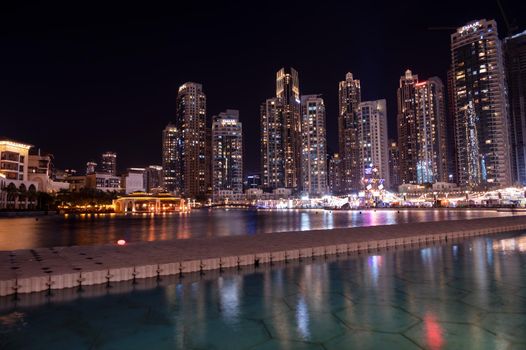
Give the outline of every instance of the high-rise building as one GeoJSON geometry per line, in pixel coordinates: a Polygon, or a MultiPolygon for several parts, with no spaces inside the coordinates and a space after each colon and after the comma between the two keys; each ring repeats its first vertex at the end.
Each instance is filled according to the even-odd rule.
{"type": "Polygon", "coordinates": [[[360,179],[358,130],[357,113],[358,106],[361,101],[361,91],[360,80],[354,79],[352,73],[346,73],[346,80],[339,82],[339,112],[338,117],[339,149],[339,155],[342,160],[342,171],[343,191],[348,193],[352,191],[356,191],[361,188],[360,179]]]}
{"type": "Polygon", "coordinates": [[[513,181],[522,185],[526,185],[526,31],[512,36],[505,39],[505,48],[507,77],[511,131],[511,147],[512,157],[511,161],[513,181]]]}
{"type": "Polygon", "coordinates": [[[418,142],[417,147],[416,179],[418,184],[427,183],[446,182],[448,177],[447,164],[447,149],[446,118],[444,85],[438,77],[433,77],[425,81],[416,84],[416,112],[417,138],[418,142]]]}
{"type": "MultiPolygon", "coordinates": [[[[179,132],[176,126],[172,124],[168,124],[163,131],[162,136],[162,169],[163,173],[162,182],[164,189],[170,192],[180,194],[181,192],[181,140],[179,132]]],[[[148,191],[153,187],[147,186],[148,191]]]]}
{"type": "Polygon", "coordinates": [[[334,153],[329,159],[328,174],[328,180],[329,190],[332,195],[336,195],[345,194],[343,187],[342,168],[342,160],[338,153],[334,153]]]}
{"type": "Polygon", "coordinates": [[[163,184],[163,167],[158,165],[150,165],[145,169],[144,178],[145,187],[146,191],[150,193],[154,191],[157,191],[161,189],[163,184]]]}
{"type": "Polygon", "coordinates": [[[191,82],[187,82],[179,87],[177,99],[177,106],[176,127],[180,134],[181,150],[180,149],[181,165],[181,189],[183,194],[188,197],[199,197],[204,198],[208,193],[210,183],[210,162],[207,158],[207,135],[206,112],[206,97],[203,91],[201,84],[191,82]]]}
{"type": "Polygon", "coordinates": [[[301,149],[302,145],[301,132],[300,101],[299,83],[297,71],[291,68],[289,73],[283,68],[276,73],[276,97],[268,99],[261,105],[261,159],[262,187],[269,189],[284,187],[296,191],[301,188],[301,149]]]}
{"type": "Polygon", "coordinates": [[[267,100],[261,106],[260,112],[261,148],[261,165],[262,187],[268,189],[280,188],[285,186],[284,177],[285,179],[284,156],[283,129],[282,104],[277,98],[272,98],[267,100]]]}
{"type": "Polygon", "coordinates": [[[457,183],[458,179],[458,173],[456,145],[455,126],[454,128],[455,123],[456,107],[454,87],[454,77],[453,68],[450,66],[447,72],[447,114],[446,121],[447,143],[448,167],[448,182],[457,183]]]}
{"type": "Polygon", "coordinates": [[[401,183],[417,183],[416,173],[418,137],[416,118],[416,93],[415,86],[418,81],[418,76],[412,74],[411,70],[406,70],[405,74],[400,79],[400,84],[397,93],[397,103],[398,108],[397,119],[398,137],[400,176],[401,183]]]}
{"type": "Polygon", "coordinates": [[[397,190],[399,185],[401,184],[399,175],[400,171],[399,162],[399,156],[400,154],[398,145],[395,140],[388,140],[389,150],[389,161],[390,187],[397,190]]]}
{"type": "Polygon", "coordinates": [[[234,195],[243,193],[243,153],[242,124],[239,120],[239,111],[228,109],[213,118],[212,131],[212,174],[213,194],[214,200],[224,191],[231,191],[234,195]]]}
{"type": "Polygon", "coordinates": [[[455,125],[458,171],[458,182],[461,187],[488,187],[509,185],[512,181],[511,175],[506,87],[501,41],[498,37],[497,25],[494,20],[481,19],[467,24],[459,28],[451,36],[452,65],[454,77],[455,105],[455,125]]]}
{"type": "Polygon", "coordinates": [[[103,153],[101,159],[102,159],[101,172],[105,174],[110,174],[108,175],[116,176],[117,170],[117,153],[113,152],[108,151],[108,152],[103,153]]]}
{"type": "Polygon", "coordinates": [[[359,165],[361,182],[364,187],[372,181],[377,181],[386,188],[390,188],[387,130],[387,120],[386,99],[361,102],[358,106],[357,112],[359,152],[359,165]]]}
{"type": "Polygon", "coordinates": [[[304,193],[313,196],[319,196],[327,193],[327,150],[325,114],[325,108],[323,99],[317,95],[301,95],[302,137],[302,188],[304,193]]]}
{"type": "Polygon", "coordinates": [[[286,188],[297,190],[301,188],[301,173],[302,169],[301,165],[302,153],[300,105],[300,94],[298,73],[294,68],[290,68],[290,72],[286,72],[285,68],[281,68],[276,75],[276,97],[281,104],[282,108],[283,127],[284,165],[284,184],[286,188]]]}
{"type": "Polygon", "coordinates": [[[97,164],[97,163],[91,161],[86,163],[86,175],[92,174],[96,172],[97,164]]]}
{"type": "Polygon", "coordinates": [[[433,77],[425,81],[418,81],[418,76],[407,70],[400,80],[400,86],[398,90],[398,129],[399,133],[398,144],[400,151],[400,179],[402,183],[417,184],[431,183],[447,181],[448,176],[447,153],[446,118],[444,87],[442,81],[437,77],[433,77]]]}

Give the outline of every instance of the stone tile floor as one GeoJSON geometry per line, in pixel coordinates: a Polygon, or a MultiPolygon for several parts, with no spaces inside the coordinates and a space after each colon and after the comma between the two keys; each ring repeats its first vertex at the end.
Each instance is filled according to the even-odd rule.
{"type": "Polygon", "coordinates": [[[510,234],[467,240],[459,243],[349,257],[342,256],[335,261],[316,260],[309,262],[261,268],[248,272],[228,271],[214,278],[182,279],[148,289],[90,297],[81,294],[77,299],[61,302],[52,297],[40,305],[19,306],[11,299],[0,300],[0,349],[433,349],[526,349],[526,234],[510,234]]]}

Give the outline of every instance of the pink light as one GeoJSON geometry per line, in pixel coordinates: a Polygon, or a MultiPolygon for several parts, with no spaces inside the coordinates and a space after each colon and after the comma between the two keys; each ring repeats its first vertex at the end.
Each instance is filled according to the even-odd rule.
{"type": "Polygon", "coordinates": [[[429,348],[430,349],[435,350],[442,349],[444,345],[443,330],[439,323],[437,322],[436,318],[433,314],[428,312],[424,317],[424,323],[426,331],[426,338],[429,348]]]}
{"type": "Polygon", "coordinates": [[[117,244],[121,246],[125,245],[126,243],[127,242],[123,239],[121,239],[117,241],[117,244]]]}

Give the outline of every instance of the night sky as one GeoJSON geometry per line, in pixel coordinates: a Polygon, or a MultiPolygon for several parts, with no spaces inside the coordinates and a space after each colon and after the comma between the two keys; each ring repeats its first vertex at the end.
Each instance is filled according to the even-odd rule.
{"type": "MultiPolygon", "coordinates": [[[[177,87],[187,81],[202,82],[207,98],[207,117],[229,108],[239,109],[244,129],[246,173],[259,172],[259,105],[275,93],[275,72],[283,66],[291,66],[299,71],[301,94],[322,94],[326,103],[329,150],[337,151],[337,86],[349,70],[362,82],[362,100],[387,98],[390,134],[396,136],[396,90],[400,76],[408,67],[422,79],[437,75],[445,81],[450,58],[450,27],[458,27],[471,20],[484,18],[497,20],[501,38],[506,34],[506,26],[496,1],[457,1],[414,1],[407,2],[343,1],[339,3],[298,1],[278,2],[264,1],[216,2],[212,5],[197,1],[172,1],[170,6],[158,6],[147,0],[139,4],[100,2],[14,2],[0,9],[0,135],[30,143],[55,155],[55,166],[84,172],[86,160],[100,161],[102,151],[113,150],[118,152],[118,168],[161,164],[161,131],[167,123],[174,120],[177,87]],[[429,30],[442,26],[445,30],[429,30]]],[[[507,16],[521,31],[526,29],[526,6],[523,1],[501,0],[507,16]]]]}

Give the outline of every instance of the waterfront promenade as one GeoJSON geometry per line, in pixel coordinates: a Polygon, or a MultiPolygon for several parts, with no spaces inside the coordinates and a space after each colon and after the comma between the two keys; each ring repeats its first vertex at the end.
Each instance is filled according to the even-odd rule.
{"type": "Polygon", "coordinates": [[[0,251],[0,296],[18,293],[28,293],[98,284],[110,284],[121,281],[191,273],[261,264],[320,256],[398,247],[437,242],[494,233],[526,230],[526,216],[505,217],[418,223],[309,231],[269,233],[252,236],[218,237],[135,243],[122,246],[114,245],[43,248],[27,250],[0,251]]]}

